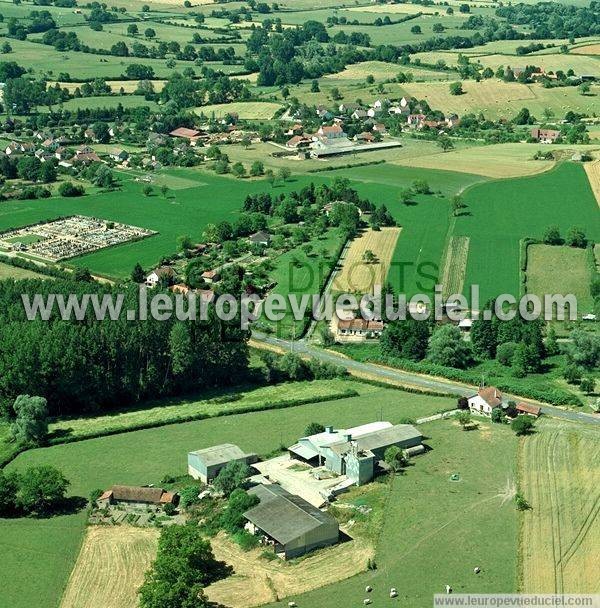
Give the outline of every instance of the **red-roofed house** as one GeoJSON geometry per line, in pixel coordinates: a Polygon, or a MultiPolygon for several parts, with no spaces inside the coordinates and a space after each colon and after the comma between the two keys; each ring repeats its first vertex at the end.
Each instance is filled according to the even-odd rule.
{"type": "Polygon", "coordinates": [[[467,399],[470,411],[473,413],[490,417],[494,408],[502,406],[503,400],[502,394],[496,387],[490,386],[480,388],[476,394],[467,399]]]}

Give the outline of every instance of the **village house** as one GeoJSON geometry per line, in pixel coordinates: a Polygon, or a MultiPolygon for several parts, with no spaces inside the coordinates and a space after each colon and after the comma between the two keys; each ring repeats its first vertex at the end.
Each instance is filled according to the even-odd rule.
{"type": "Polygon", "coordinates": [[[275,553],[283,559],[288,559],[298,557],[316,549],[336,544],[339,539],[339,524],[333,516],[315,507],[299,496],[290,493],[277,484],[261,484],[250,489],[247,493],[259,497],[259,504],[245,512],[244,516],[247,521],[245,528],[251,534],[259,536],[263,545],[272,546],[275,553]]]}
{"type": "Polygon", "coordinates": [[[303,127],[301,123],[296,123],[286,131],[286,135],[291,136],[293,136],[302,135],[303,131],[303,127]]]}
{"type": "Polygon", "coordinates": [[[368,320],[361,318],[356,318],[352,319],[342,319],[337,321],[336,330],[336,338],[349,338],[372,339],[379,338],[383,332],[384,326],[383,322],[379,320],[368,320]]]}
{"type": "Polygon", "coordinates": [[[364,132],[357,134],[354,138],[355,141],[367,142],[371,142],[374,141],[374,137],[372,133],[368,131],[364,131],[364,132]]]}
{"type": "Polygon", "coordinates": [[[540,143],[545,144],[551,144],[556,142],[560,137],[560,131],[555,130],[551,129],[547,129],[533,128],[531,131],[531,138],[536,140],[540,143]]]}
{"type": "Polygon", "coordinates": [[[111,150],[109,154],[110,158],[116,162],[122,162],[128,159],[129,158],[129,154],[124,150],[119,148],[114,148],[116,149],[111,150]]]}
{"type": "Polygon", "coordinates": [[[471,413],[491,417],[493,408],[502,407],[503,403],[503,395],[495,386],[481,387],[476,394],[467,398],[468,405],[471,413]]]}
{"type": "Polygon", "coordinates": [[[145,283],[148,288],[153,288],[160,284],[161,285],[166,285],[172,282],[175,277],[175,273],[172,267],[167,266],[163,266],[157,268],[147,275],[145,283]]]}
{"type": "Polygon", "coordinates": [[[186,139],[191,141],[198,137],[202,133],[197,130],[184,127],[179,127],[170,132],[169,135],[174,138],[179,138],[186,139]]]}
{"type": "Polygon", "coordinates": [[[195,479],[199,479],[204,483],[209,483],[215,478],[224,467],[233,462],[238,462],[246,464],[251,464],[257,461],[256,454],[243,452],[237,445],[231,444],[221,444],[210,447],[194,451],[188,453],[188,474],[195,479]]]}
{"type": "Polygon", "coordinates": [[[366,110],[360,108],[351,113],[351,117],[355,120],[361,120],[367,118],[368,115],[366,110]]]}
{"type": "Polygon", "coordinates": [[[265,231],[258,231],[247,238],[252,244],[256,244],[265,246],[269,245],[271,237],[269,233],[265,231]]]}
{"type": "Polygon", "coordinates": [[[384,124],[382,123],[375,123],[372,128],[373,131],[376,132],[380,133],[382,135],[386,134],[387,130],[384,124]]]}
{"type": "Polygon", "coordinates": [[[290,149],[295,149],[306,148],[311,144],[312,140],[311,138],[300,135],[295,135],[285,143],[286,147],[290,149]]]}
{"type": "Polygon", "coordinates": [[[330,126],[321,126],[316,133],[315,137],[323,141],[346,137],[346,134],[341,126],[337,124],[330,126]]]}
{"type": "Polygon", "coordinates": [[[53,153],[51,151],[42,149],[39,149],[35,151],[34,156],[40,160],[41,162],[45,162],[49,160],[53,160],[55,157],[53,153]]]}
{"type": "Polygon", "coordinates": [[[143,508],[151,505],[160,506],[167,504],[177,505],[179,498],[177,493],[168,492],[161,488],[132,486],[116,485],[107,490],[98,498],[97,503],[100,508],[108,507],[110,505],[117,505],[121,504],[133,507],[138,507],[143,508]]]}
{"type": "Polygon", "coordinates": [[[460,126],[461,121],[458,115],[456,114],[452,114],[450,115],[445,117],[445,123],[448,127],[453,128],[459,126],[460,126]]]}
{"type": "Polygon", "coordinates": [[[408,126],[414,128],[419,128],[425,120],[426,118],[427,117],[423,114],[410,114],[408,117],[407,122],[408,126]]]}
{"type": "Polygon", "coordinates": [[[207,270],[202,273],[201,278],[207,283],[211,284],[219,281],[220,279],[220,275],[218,271],[216,270],[207,270]]]}
{"type": "Polygon", "coordinates": [[[316,109],[316,113],[318,117],[322,119],[327,120],[331,119],[333,115],[332,114],[325,106],[322,105],[318,105],[316,109]]]}

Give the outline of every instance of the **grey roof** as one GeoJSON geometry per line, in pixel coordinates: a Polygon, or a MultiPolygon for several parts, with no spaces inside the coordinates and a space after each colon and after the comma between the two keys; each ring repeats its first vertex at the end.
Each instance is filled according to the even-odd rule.
{"type": "Polygon", "coordinates": [[[242,459],[251,455],[245,453],[237,446],[233,444],[222,444],[191,452],[189,453],[197,456],[208,466],[226,463],[235,460],[242,459]]]}
{"type": "Polygon", "coordinates": [[[320,453],[311,446],[300,443],[296,443],[288,448],[289,451],[294,453],[306,460],[310,460],[318,456],[320,453]]]}
{"type": "MultiPolygon", "coordinates": [[[[391,427],[379,430],[360,436],[353,440],[357,445],[359,450],[366,451],[380,448],[416,439],[422,440],[422,435],[413,425],[396,425],[391,427]]],[[[330,449],[336,453],[343,454],[349,450],[351,443],[347,441],[342,441],[329,445],[330,449]]]]}
{"type": "Polygon", "coordinates": [[[318,509],[300,497],[289,493],[277,484],[259,485],[250,489],[248,493],[258,496],[261,503],[244,513],[244,517],[282,545],[286,544],[307,533],[324,525],[337,527],[337,521],[330,515],[318,509]]]}

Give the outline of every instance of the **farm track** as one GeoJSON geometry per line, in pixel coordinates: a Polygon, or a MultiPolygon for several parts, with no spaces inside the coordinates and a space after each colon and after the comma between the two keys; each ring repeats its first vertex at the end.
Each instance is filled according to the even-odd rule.
{"type": "Polygon", "coordinates": [[[573,427],[568,424],[554,420],[544,420],[535,435],[522,440],[520,447],[520,466],[521,488],[532,509],[523,513],[521,552],[523,567],[522,591],[526,593],[597,593],[600,589],[594,574],[600,564],[597,548],[600,542],[600,449],[596,432],[588,427],[573,427]]]}

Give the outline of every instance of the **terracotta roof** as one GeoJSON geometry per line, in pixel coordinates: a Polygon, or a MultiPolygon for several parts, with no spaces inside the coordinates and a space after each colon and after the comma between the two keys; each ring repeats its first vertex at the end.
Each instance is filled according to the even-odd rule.
{"type": "Polygon", "coordinates": [[[200,135],[200,131],[183,127],[178,127],[180,128],[175,129],[168,134],[174,137],[192,138],[196,137],[200,135]]]}
{"type": "Polygon", "coordinates": [[[502,403],[502,394],[495,386],[490,386],[479,389],[478,395],[492,407],[499,407],[502,403]]]}
{"type": "Polygon", "coordinates": [[[157,504],[161,503],[172,502],[175,495],[165,491],[161,488],[117,485],[114,485],[110,491],[112,498],[118,501],[132,501],[153,503],[157,504]]]}
{"type": "Polygon", "coordinates": [[[539,416],[541,412],[541,408],[542,407],[522,402],[521,402],[516,405],[516,410],[522,412],[530,414],[535,416],[539,416]]]}
{"type": "Polygon", "coordinates": [[[382,331],[384,326],[382,321],[368,320],[360,318],[354,318],[356,319],[342,320],[338,321],[338,329],[342,330],[361,331],[365,332],[372,331],[382,331]]]}
{"type": "Polygon", "coordinates": [[[331,126],[323,126],[318,130],[324,133],[340,133],[344,130],[337,124],[335,124],[331,126]]]}

